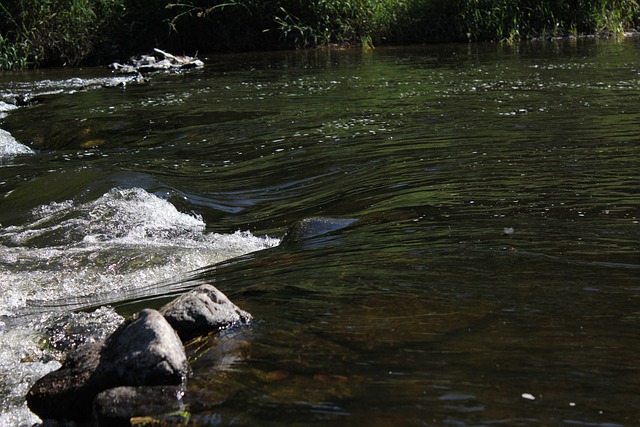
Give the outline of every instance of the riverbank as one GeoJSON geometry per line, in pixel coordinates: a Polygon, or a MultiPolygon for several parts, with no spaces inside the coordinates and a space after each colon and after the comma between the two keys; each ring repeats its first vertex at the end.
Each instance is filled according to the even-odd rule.
{"type": "Polygon", "coordinates": [[[577,6],[570,1],[542,2],[495,0],[339,0],[302,2],[291,0],[247,0],[213,1],[195,0],[178,3],[168,0],[156,0],[144,2],[137,0],[69,0],[58,2],[39,0],[20,0],[7,5],[0,5],[0,69],[6,70],[45,66],[97,65],[127,59],[130,55],[151,51],[155,46],[173,52],[192,54],[198,52],[268,50],[323,46],[332,44],[370,47],[387,43],[402,44],[496,40],[511,42],[522,39],[587,34],[607,37],[618,36],[636,27],[639,20],[640,8],[635,0],[585,0],[577,6]]]}

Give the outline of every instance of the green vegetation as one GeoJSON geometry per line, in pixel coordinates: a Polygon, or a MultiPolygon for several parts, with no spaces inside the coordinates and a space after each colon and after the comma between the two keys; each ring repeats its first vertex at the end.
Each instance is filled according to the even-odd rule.
{"type": "Polygon", "coordinates": [[[494,40],[511,42],[522,39],[584,34],[616,36],[638,24],[640,9],[636,0],[184,0],[16,0],[0,3],[0,69],[18,69],[33,66],[55,66],[88,63],[96,64],[138,53],[147,53],[153,46],[178,52],[273,49],[330,45],[362,45],[366,48],[385,43],[411,43],[494,40]]]}
{"type": "Polygon", "coordinates": [[[548,1],[522,0],[518,1],[502,0],[467,0],[465,6],[461,11],[462,23],[471,39],[476,40],[488,39],[513,40],[524,38],[564,36],[570,34],[594,34],[602,36],[621,36],[625,29],[631,28],[637,23],[639,8],[636,0],[594,0],[548,1]]]}
{"type": "Polygon", "coordinates": [[[101,54],[100,46],[108,41],[105,37],[117,22],[117,16],[122,13],[122,1],[118,0],[16,0],[0,3],[0,69],[24,68],[41,64],[48,65],[77,65],[93,55],[101,54]]]}

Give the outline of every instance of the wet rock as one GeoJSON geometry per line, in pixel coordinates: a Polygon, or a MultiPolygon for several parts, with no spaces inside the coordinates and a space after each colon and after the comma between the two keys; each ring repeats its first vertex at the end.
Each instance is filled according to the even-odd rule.
{"type": "Polygon", "coordinates": [[[100,386],[92,377],[93,373],[97,371],[100,360],[101,343],[91,343],[83,346],[71,353],[61,368],[46,375],[36,382],[29,390],[26,397],[28,408],[42,419],[68,419],[87,418],[90,414],[90,410],[93,398],[100,391],[100,386]]]}
{"type": "Polygon", "coordinates": [[[148,385],[179,384],[183,383],[189,369],[182,343],[175,332],[158,311],[151,309],[146,309],[132,316],[106,340],[103,352],[103,365],[107,375],[116,375],[122,385],[148,385]]]}
{"type": "Polygon", "coordinates": [[[129,74],[130,73],[161,71],[174,71],[192,68],[200,68],[204,67],[204,63],[199,59],[187,56],[176,56],[158,49],[154,49],[155,53],[160,55],[164,59],[160,59],[153,55],[142,55],[137,58],[131,58],[128,64],[113,63],[109,66],[116,72],[129,74]]]}
{"type": "Polygon", "coordinates": [[[95,396],[102,391],[121,386],[166,385],[176,385],[183,384],[189,368],[182,344],[175,332],[161,314],[155,310],[146,309],[128,318],[107,340],[81,346],[69,356],[60,369],[45,376],[36,382],[27,394],[27,404],[34,413],[43,419],[88,419],[91,415],[92,402],[95,396]]]}
{"type": "Polygon", "coordinates": [[[147,386],[145,387],[119,387],[103,391],[96,396],[93,405],[93,421],[95,426],[130,426],[133,418],[147,417],[162,414],[166,414],[184,410],[184,404],[182,400],[185,391],[182,386],[147,386]]]}
{"type": "Polygon", "coordinates": [[[357,221],[357,219],[351,218],[310,217],[301,220],[293,224],[288,230],[282,241],[284,245],[297,243],[303,240],[318,236],[339,230],[348,226],[357,221]]]}
{"type": "Polygon", "coordinates": [[[250,322],[252,318],[249,313],[240,309],[234,304],[220,291],[212,285],[206,284],[198,287],[172,301],[160,310],[169,323],[185,341],[199,335],[203,335],[213,331],[217,331],[238,324],[244,324],[250,322]]]}

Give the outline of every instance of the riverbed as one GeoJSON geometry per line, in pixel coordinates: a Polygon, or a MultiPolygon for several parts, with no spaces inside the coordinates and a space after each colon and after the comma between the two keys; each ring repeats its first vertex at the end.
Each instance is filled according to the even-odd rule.
{"type": "Polygon", "coordinates": [[[640,339],[640,40],[575,39],[517,44],[469,44],[377,48],[371,51],[328,49],[204,56],[205,68],[176,74],[156,73],[141,78],[115,75],[104,69],[64,69],[0,74],[0,272],[0,425],[29,425],[40,422],[24,405],[25,390],[39,377],[58,367],[69,346],[104,337],[127,315],[143,307],[157,308],[174,296],[200,283],[212,283],[253,316],[253,323],[187,346],[194,373],[188,380],[190,425],[537,426],[541,425],[622,426],[640,424],[640,339]],[[282,241],[287,229],[301,219],[315,216],[345,219],[343,227],[296,241],[282,241]]]}

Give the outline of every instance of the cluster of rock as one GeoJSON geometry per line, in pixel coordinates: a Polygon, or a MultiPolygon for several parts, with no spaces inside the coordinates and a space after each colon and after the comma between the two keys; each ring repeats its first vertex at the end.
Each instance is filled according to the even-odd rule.
{"type": "Polygon", "coordinates": [[[130,63],[122,64],[115,62],[109,65],[111,69],[124,74],[158,71],[175,71],[193,68],[200,68],[204,67],[204,62],[194,57],[184,56],[175,56],[156,48],[153,50],[163,58],[160,59],[154,55],[142,55],[139,57],[130,59],[130,63]]]}
{"type": "Polygon", "coordinates": [[[31,411],[43,419],[71,420],[83,422],[93,420],[94,425],[130,425],[131,418],[181,409],[186,379],[190,370],[182,342],[195,337],[235,325],[249,323],[251,315],[237,307],[221,292],[212,285],[202,285],[174,300],[159,310],[145,309],[129,317],[105,340],[84,344],[71,353],[61,367],[38,380],[27,393],[27,404],[31,411]]]}
{"type": "MultiPolygon", "coordinates": [[[[61,367],[38,380],[27,393],[26,399],[29,409],[44,420],[68,420],[100,426],[128,426],[149,416],[179,413],[184,410],[189,394],[185,387],[190,368],[182,342],[236,325],[247,324],[252,320],[251,315],[239,308],[214,286],[208,284],[199,286],[170,302],[159,310],[145,309],[129,317],[111,334],[99,341],[86,341],[70,353],[61,367]]],[[[309,239],[332,233],[353,224],[357,219],[313,217],[304,219],[291,226],[283,240],[284,245],[300,245],[309,239]]],[[[73,336],[74,340],[82,342],[81,337],[73,336]]]]}

